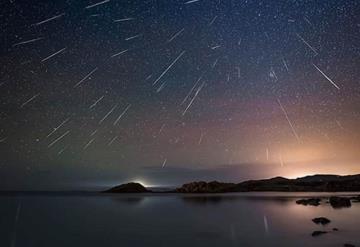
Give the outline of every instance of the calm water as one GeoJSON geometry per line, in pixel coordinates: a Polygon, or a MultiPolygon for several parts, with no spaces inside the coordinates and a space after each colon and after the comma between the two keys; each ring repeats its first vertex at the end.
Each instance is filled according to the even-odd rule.
{"type": "Polygon", "coordinates": [[[42,247],[59,246],[84,246],[88,247],[97,246],[157,246],[276,246],[341,246],[345,243],[352,243],[360,246],[360,204],[353,203],[351,208],[336,210],[325,203],[318,207],[302,206],[295,203],[296,197],[311,196],[313,194],[279,193],[240,193],[238,194],[190,196],[172,195],[119,195],[77,194],[40,194],[36,195],[6,194],[0,195],[0,230],[1,234],[0,246],[42,247]],[[317,226],[310,219],[324,215],[332,221],[327,227],[317,226]],[[313,230],[330,229],[334,227],[339,228],[339,232],[332,232],[315,238],[310,236],[313,230]]]}

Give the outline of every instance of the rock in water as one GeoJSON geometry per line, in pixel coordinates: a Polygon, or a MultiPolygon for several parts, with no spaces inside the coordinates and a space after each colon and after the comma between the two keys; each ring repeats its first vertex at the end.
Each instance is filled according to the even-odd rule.
{"type": "Polygon", "coordinates": [[[360,202],[360,195],[357,196],[349,198],[353,201],[351,202],[360,202]]]}
{"type": "Polygon", "coordinates": [[[145,187],[139,183],[137,183],[131,182],[133,183],[122,184],[118,186],[112,188],[104,192],[111,193],[139,193],[152,192],[148,190],[145,187]]]}
{"type": "Polygon", "coordinates": [[[312,234],[313,237],[315,237],[328,233],[325,231],[314,231],[312,234]]]}
{"type": "Polygon", "coordinates": [[[341,197],[340,197],[333,196],[329,198],[329,201],[332,207],[334,208],[351,207],[351,202],[349,198],[341,197]]]}
{"type": "Polygon", "coordinates": [[[324,225],[329,224],[331,221],[328,219],[324,217],[319,217],[317,218],[312,219],[312,220],[315,224],[319,224],[324,225]]]}
{"type": "Polygon", "coordinates": [[[321,199],[317,198],[312,198],[308,199],[301,199],[296,201],[297,204],[305,205],[305,206],[309,205],[314,206],[319,206],[320,204],[321,199]]]}

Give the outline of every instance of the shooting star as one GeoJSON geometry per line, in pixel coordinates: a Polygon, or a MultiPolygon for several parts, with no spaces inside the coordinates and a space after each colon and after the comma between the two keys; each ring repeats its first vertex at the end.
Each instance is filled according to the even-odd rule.
{"type": "Polygon", "coordinates": [[[281,103],[279,99],[277,99],[279,105],[286,118],[287,122],[288,120],[289,126],[290,126],[292,131],[294,135],[298,141],[299,143],[300,141],[300,139],[293,126],[292,122],[291,122],[285,109],[281,103]]]}
{"type": "Polygon", "coordinates": [[[26,105],[32,101],[41,94],[39,93],[35,95],[29,99],[20,106],[22,108],[26,105]]]}
{"type": "Polygon", "coordinates": [[[94,136],[98,131],[98,129],[94,130],[90,135],[90,136],[94,136]]]}
{"type": "Polygon", "coordinates": [[[147,76],[145,80],[146,81],[148,81],[152,76],[152,74],[151,74],[147,76]]]}
{"type": "Polygon", "coordinates": [[[116,19],[112,21],[116,23],[117,22],[124,22],[133,20],[136,18],[124,18],[120,19],[116,19]]]}
{"type": "Polygon", "coordinates": [[[156,91],[156,93],[157,93],[161,92],[164,87],[165,87],[166,83],[166,80],[165,83],[164,81],[156,91]]]}
{"type": "Polygon", "coordinates": [[[310,26],[314,26],[313,25],[307,17],[303,17],[303,18],[310,26]]]}
{"type": "Polygon", "coordinates": [[[82,79],[77,83],[74,85],[74,88],[78,87],[80,85],[87,79],[95,72],[98,70],[98,67],[97,67],[94,69],[89,73],[82,79]]]}
{"type": "Polygon", "coordinates": [[[91,139],[83,148],[83,150],[85,150],[92,144],[95,139],[96,138],[91,139]]]}
{"type": "Polygon", "coordinates": [[[117,104],[102,118],[99,122],[100,125],[116,108],[117,106],[117,104]]]}
{"type": "Polygon", "coordinates": [[[170,43],[172,41],[181,34],[184,30],[184,28],[182,28],[182,29],[173,35],[167,42],[168,43],[170,43]]]}
{"type": "Polygon", "coordinates": [[[52,147],[52,146],[62,139],[67,135],[68,135],[70,131],[69,130],[67,131],[59,137],[53,141],[53,142],[48,145],[48,148],[52,147]]]}
{"type": "Polygon", "coordinates": [[[341,121],[335,120],[336,123],[340,129],[344,129],[344,128],[340,122],[341,121]]]}
{"type": "Polygon", "coordinates": [[[90,105],[89,109],[91,109],[97,105],[104,97],[106,95],[101,96],[99,99],[98,99],[91,105],[90,105]]]}
{"type": "Polygon", "coordinates": [[[201,80],[204,74],[204,72],[197,80],[194,84],[193,86],[184,99],[181,104],[181,105],[185,103],[186,102],[188,98],[191,94],[197,85],[201,80]]]}
{"type": "Polygon", "coordinates": [[[165,158],[162,164],[162,168],[164,168],[167,162],[167,159],[165,158]]]}
{"type": "Polygon", "coordinates": [[[115,136],[115,137],[111,139],[111,140],[108,144],[108,146],[111,146],[114,141],[119,137],[117,136],[115,136]]]}
{"type": "Polygon", "coordinates": [[[211,69],[214,69],[218,62],[219,58],[217,58],[214,63],[213,63],[211,67],[213,68],[211,69]]]}
{"type": "Polygon", "coordinates": [[[199,93],[202,89],[205,84],[205,82],[203,82],[198,88],[195,93],[195,94],[190,102],[186,108],[183,112],[182,114],[183,116],[185,115],[187,111],[193,103],[195,99],[198,95],[199,93]]]}
{"type": "Polygon", "coordinates": [[[340,90],[339,86],[332,81],[321,69],[320,71],[320,67],[319,69],[315,64],[312,65],[328,80],[333,86],[339,90],[340,90]]]}
{"type": "Polygon", "coordinates": [[[181,51],[181,54],[177,57],[176,58],[162,73],[154,82],[153,85],[154,85],[164,76],[177,61],[182,57],[185,52],[184,50],[182,53],[181,51]]]}
{"type": "Polygon", "coordinates": [[[129,104],[119,116],[115,121],[113,124],[115,126],[125,114],[131,106],[131,104],[129,104]]]}
{"type": "Polygon", "coordinates": [[[125,49],[127,50],[124,50],[111,56],[111,58],[113,58],[121,55],[127,52],[129,49],[125,49]]]}
{"type": "Polygon", "coordinates": [[[163,124],[160,129],[158,133],[158,134],[162,134],[161,133],[163,130],[165,126],[165,124],[163,124]]]}
{"type": "Polygon", "coordinates": [[[275,80],[276,81],[278,81],[278,78],[274,69],[272,68],[274,67],[271,67],[269,73],[269,77],[275,80]]]}
{"type": "Polygon", "coordinates": [[[185,4],[189,4],[194,3],[199,1],[201,0],[191,0],[184,3],[185,4]]]}
{"type": "Polygon", "coordinates": [[[63,48],[52,54],[45,58],[40,61],[43,62],[44,62],[57,55],[61,53],[67,49],[65,48],[67,47],[63,48]]]}
{"type": "Polygon", "coordinates": [[[138,34],[127,38],[125,38],[125,41],[128,41],[139,37],[143,35],[142,34],[138,34]]]}
{"type": "Polygon", "coordinates": [[[289,68],[287,63],[285,59],[283,57],[282,60],[283,64],[285,68],[289,73],[289,68]]]}
{"type": "Polygon", "coordinates": [[[56,15],[52,17],[47,19],[34,24],[32,25],[37,26],[38,26],[46,23],[59,18],[65,15],[65,13],[61,13],[63,14],[56,15]]]}
{"type": "Polygon", "coordinates": [[[203,138],[205,134],[206,133],[201,132],[200,138],[199,139],[198,144],[199,146],[202,142],[203,138]]]}
{"type": "Polygon", "coordinates": [[[68,148],[66,147],[65,147],[59,151],[58,154],[59,155],[60,155],[68,148]]]}
{"type": "Polygon", "coordinates": [[[208,26],[210,26],[214,23],[218,16],[215,16],[211,21],[208,26]]]}
{"type": "Polygon", "coordinates": [[[85,9],[89,9],[103,4],[110,2],[110,0],[105,0],[91,5],[86,6],[85,9]]]}
{"type": "Polygon", "coordinates": [[[318,53],[315,48],[312,47],[303,37],[296,33],[297,37],[307,46],[316,54],[314,55],[318,55],[318,53]]]}
{"type": "Polygon", "coordinates": [[[25,41],[20,42],[12,45],[12,47],[14,47],[25,44],[31,43],[44,39],[43,37],[38,37],[40,38],[37,38],[25,41]]]}
{"type": "Polygon", "coordinates": [[[221,45],[219,45],[211,47],[212,51],[213,50],[217,49],[221,47],[221,45]]]}
{"type": "Polygon", "coordinates": [[[70,119],[71,118],[68,118],[66,119],[59,125],[55,128],[54,127],[53,131],[49,133],[46,137],[47,138],[51,136],[53,134],[60,128],[67,123],[70,119]]]}

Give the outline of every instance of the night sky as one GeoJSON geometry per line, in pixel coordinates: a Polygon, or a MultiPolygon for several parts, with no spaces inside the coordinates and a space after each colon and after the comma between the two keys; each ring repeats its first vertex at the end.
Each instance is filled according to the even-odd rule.
{"type": "Polygon", "coordinates": [[[345,174],[360,173],[360,18],[360,2],[355,0],[309,1],[181,0],[81,0],[53,1],[3,0],[0,4],[0,188],[34,190],[97,188],[130,181],[140,181],[147,185],[176,185],[193,180],[208,180],[237,181],[274,176],[296,177],[316,173],[330,173],[345,174]]]}

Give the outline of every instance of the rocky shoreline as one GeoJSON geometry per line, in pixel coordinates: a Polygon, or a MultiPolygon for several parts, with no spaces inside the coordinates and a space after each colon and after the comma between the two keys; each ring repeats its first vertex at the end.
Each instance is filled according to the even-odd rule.
{"type": "MultiPolygon", "coordinates": [[[[316,175],[293,179],[289,179],[281,177],[277,177],[269,179],[257,180],[250,180],[238,183],[227,183],[215,181],[209,182],[202,181],[186,183],[174,190],[164,191],[162,192],[171,193],[218,193],[241,192],[353,192],[360,191],[360,174],[358,175],[341,176],[335,175],[316,175]]],[[[139,183],[130,183],[117,186],[105,191],[109,193],[147,193],[145,192],[160,193],[149,190],[139,183]]],[[[317,204],[317,201],[304,202],[306,203],[313,204],[317,204]]],[[[358,201],[360,201],[360,197],[356,197],[358,201]]]]}

